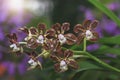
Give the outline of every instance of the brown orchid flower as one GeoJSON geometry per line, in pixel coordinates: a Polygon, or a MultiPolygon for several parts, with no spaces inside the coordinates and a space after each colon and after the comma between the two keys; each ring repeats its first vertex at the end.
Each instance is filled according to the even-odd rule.
{"type": "Polygon", "coordinates": [[[76,61],[72,58],[73,54],[73,52],[69,50],[62,51],[61,49],[61,52],[58,52],[50,55],[52,56],[50,58],[57,63],[54,65],[56,72],[64,72],[68,70],[68,68],[77,69],[78,69],[78,65],[76,61]]]}
{"type": "Polygon", "coordinates": [[[28,45],[27,43],[27,47],[32,48],[32,49],[36,48],[40,45],[43,45],[46,40],[46,38],[50,38],[55,35],[55,31],[52,29],[50,29],[46,31],[46,25],[42,23],[38,24],[37,28],[33,27],[32,27],[29,29],[26,28],[26,27],[18,29],[26,33],[27,34],[27,38],[26,36],[25,41],[27,41],[28,45]]]}
{"type": "Polygon", "coordinates": [[[48,39],[46,42],[46,44],[45,42],[43,48],[47,51],[51,53],[52,52],[59,52],[61,50],[61,46],[59,41],[55,39],[48,39]]]}
{"type": "Polygon", "coordinates": [[[18,55],[24,52],[23,51],[22,45],[21,47],[18,41],[17,35],[14,33],[10,34],[5,35],[8,37],[8,38],[10,42],[11,43],[10,48],[12,48],[12,52],[17,54],[18,55]]]}
{"type": "Polygon", "coordinates": [[[77,44],[80,44],[83,40],[85,37],[87,41],[88,40],[92,42],[94,42],[98,40],[99,38],[99,37],[98,33],[94,30],[98,24],[98,22],[99,21],[95,20],[93,22],[90,20],[85,20],[81,26],[81,24],[77,24],[74,28],[74,32],[77,33],[78,33],[78,39],[77,44]]]}
{"type": "Polygon", "coordinates": [[[26,36],[24,40],[27,41],[27,45],[25,45],[29,48],[30,48],[34,49],[38,47],[39,45],[36,40],[36,39],[38,35],[38,31],[35,27],[31,27],[29,30],[27,27],[22,27],[24,28],[19,28],[19,30],[20,30],[27,34],[27,38],[26,36]]]}
{"type": "Polygon", "coordinates": [[[28,62],[30,65],[30,67],[26,70],[30,70],[38,67],[38,68],[42,69],[42,66],[40,61],[38,60],[37,55],[34,51],[32,52],[26,52],[26,53],[30,58],[28,62]]]}
{"type": "Polygon", "coordinates": [[[74,34],[70,33],[65,34],[65,32],[69,30],[70,26],[70,24],[66,22],[62,24],[62,26],[58,23],[54,24],[52,27],[56,32],[56,36],[60,43],[62,44],[67,43],[65,44],[71,45],[75,43],[76,43],[77,39],[77,38],[74,34]]]}

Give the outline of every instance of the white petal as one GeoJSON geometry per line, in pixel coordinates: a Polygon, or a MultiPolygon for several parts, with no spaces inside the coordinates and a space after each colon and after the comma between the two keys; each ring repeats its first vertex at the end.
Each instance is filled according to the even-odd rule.
{"type": "Polygon", "coordinates": [[[89,40],[93,38],[93,35],[91,31],[90,30],[86,30],[86,39],[89,40]]]}
{"type": "Polygon", "coordinates": [[[15,44],[11,44],[10,47],[11,48],[15,47],[17,45],[15,44]]]}
{"type": "Polygon", "coordinates": [[[37,43],[39,43],[43,44],[44,42],[44,37],[41,35],[40,35],[37,40],[37,43]]]}
{"type": "Polygon", "coordinates": [[[13,48],[13,51],[19,51],[20,49],[16,44],[12,44],[11,43],[10,48],[13,48]]]}
{"type": "Polygon", "coordinates": [[[60,68],[63,73],[65,71],[68,70],[68,67],[65,61],[63,59],[60,63],[60,68]]]}
{"type": "Polygon", "coordinates": [[[58,38],[60,42],[61,44],[62,42],[62,44],[66,42],[66,37],[65,39],[64,35],[60,34],[59,33],[58,38]]]}
{"type": "Polygon", "coordinates": [[[37,66],[37,62],[36,62],[32,59],[31,58],[28,62],[29,64],[33,66],[37,66]]]}
{"type": "Polygon", "coordinates": [[[28,39],[28,37],[25,37],[24,40],[27,41],[28,39]]]}

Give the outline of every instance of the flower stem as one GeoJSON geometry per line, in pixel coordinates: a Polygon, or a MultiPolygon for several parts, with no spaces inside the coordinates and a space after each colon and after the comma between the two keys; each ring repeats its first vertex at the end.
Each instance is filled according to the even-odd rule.
{"type": "Polygon", "coordinates": [[[84,38],[83,50],[85,53],[86,51],[86,38],[84,38]]]}
{"type": "Polygon", "coordinates": [[[120,69],[114,67],[102,61],[96,57],[91,54],[87,52],[86,51],[86,38],[84,38],[84,40],[83,51],[79,51],[71,50],[75,53],[81,53],[85,55],[76,55],[72,56],[75,58],[80,57],[82,57],[86,55],[86,59],[87,57],[92,59],[104,66],[114,71],[119,72],[120,72],[120,69]]]}
{"type": "MultiPolygon", "coordinates": [[[[90,57],[92,59],[104,66],[108,68],[117,72],[120,72],[120,69],[114,67],[102,61],[96,57],[87,52],[83,52],[90,57]]],[[[79,52],[78,50],[77,52],[79,52]]],[[[81,52],[81,51],[80,50],[80,52],[81,52]]]]}
{"type": "Polygon", "coordinates": [[[26,46],[27,42],[19,42],[19,44],[25,44],[26,46]]]}
{"type": "Polygon", "coordinates": [[[89,56],[83,55],[73,55],[73,58],[89,58],[89,56]]]}
{"type": "MultiPolygon", "coordinates": [[[[85,51],[80,51],[72,50],[71,48],[71,52],[72,51],[75,53],[79,53],[84,54],[85,51]]],[[[62,47],[63,50],[66,50],[68,48],[62,47]]]]}
{"type": "Polygon", "coordinates": [[[72,50],[74,53],[81,54],[79,53],[83,54],[86,52],[84,51],[78,51],[72,50]]]}
{"type": "Polygon", "coordinates": [[[102,61],[96,57],[87,52],[84,53],[86,54],[94,60],[99,63],[108,68],[113,70],[117,72],[120,72],[120,69],[118,69],[102,61]]]}
{"type": "Polygon", "coordinates": [[[39,57],[44,55],[46,52],[44,49],[41,54],[40,54],[36,57],[35,58],[35,59],[39,58],[39,57]]]}

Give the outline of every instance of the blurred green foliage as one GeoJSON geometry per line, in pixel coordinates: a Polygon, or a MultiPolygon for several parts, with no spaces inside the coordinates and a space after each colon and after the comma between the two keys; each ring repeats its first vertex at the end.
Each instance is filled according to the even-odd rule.
{"type": "Polygon", "coordinates": [[[79,11],[80,4],[81,5],[83,5],[89,7],[87,6],[91,7],[92,5],[87,1],[89,0],[83,0],[85,1],[79,0],[52,0],[54,4],[54,6],[52,14],[52,19],[53,23],[60,22],[58,23],[69,22],[71,23],[71,26],[73,26],[79,22],[83,20],[83,13],[79,11]]]}

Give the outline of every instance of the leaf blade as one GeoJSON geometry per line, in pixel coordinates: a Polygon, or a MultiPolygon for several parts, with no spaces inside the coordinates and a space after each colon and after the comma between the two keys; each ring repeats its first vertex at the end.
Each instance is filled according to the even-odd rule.
{"type": "Polygon", "coordinates": [[[120,20],[115,14],[106,7],[101,3],[97,0],[89,0],[90,4],[91,3],[96,7],[103,12],[108,16],[115,22],[117,22],[115,23],[119,25],[118,27],[120,27],[120,20]]]}
{"type": "Polygon", "coordinates": [[[120,36],[116,36],[112,37],[106,37],[99,39],[99,43],[106,44],[119,44],[120,46],[120,36]]]}

